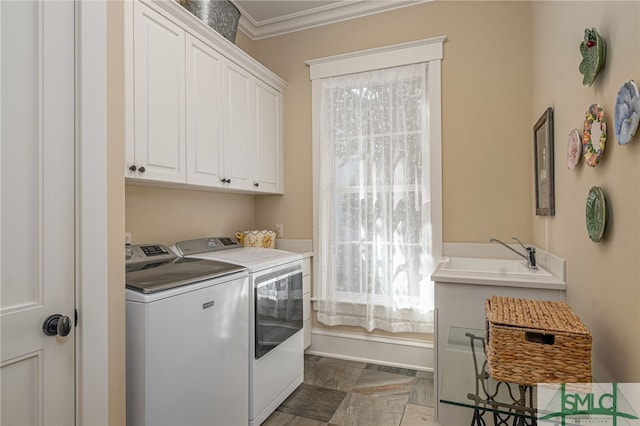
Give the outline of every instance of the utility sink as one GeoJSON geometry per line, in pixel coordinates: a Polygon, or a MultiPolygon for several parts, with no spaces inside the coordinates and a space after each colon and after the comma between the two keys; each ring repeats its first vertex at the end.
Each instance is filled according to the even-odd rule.
{"type": "Polygon", "coordinates": [[[536,276],[553,276],[550,272],[540,267],[536,270],[532,270],[526,267],[526,262],[512,259],[473,258],[468,258],[457,257],[453,258],[444,258],[442,261],[442,271],[449,271],[475,273],[514,274],[536,276]]]}
{"type": "MultiPolygon", "coordinates": [[[[536,248],[536,259],[538,270],[529,270],[525,259],[509,252],[497,244],[467,243],[443,243],[443,256],[440,260],[431,276],[434,286],[434,302],[436,314],[436,358],[436,369],[435,391],[437,396],[439,424],[446,425],[456,425],[467,424],[471,415],[468,409],[440,402],[444,375],[447,341],[451,337],[452,329],[458,327],[483,330],[486,326],[485,302],[493,295],[528,299],[566,301],[565,260],[543,249],[536,248]]],[[[474,383],[468,382],[471,388],[462,395],[473,392],[474,383]]],[[[514,245],[514,251],[522,252],[522,247],[514,245]]]]}

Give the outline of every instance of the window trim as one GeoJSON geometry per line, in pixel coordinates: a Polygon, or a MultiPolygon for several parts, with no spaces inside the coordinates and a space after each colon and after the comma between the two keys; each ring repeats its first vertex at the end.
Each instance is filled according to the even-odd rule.
{"type": "MultiPolygon", "coordinates": [[[[312,83],[312,143],[313,177],[313,250],[318,253],[319,233],[317,207],[319,180],[320,125],[322,79],[342,75],[425,62],[427,63],[427,102],[429,126],[431,213],[432,235],[432,252],[435,259],[442,257],[443,232],[442,223],[442,169],[441,62],[443,58],[443,46],[446,36],[431,38],[405,43],[310,60],[306,62],[310,68],[310,79],[312,83]]],[[[319,271],[318,256],[313,256],[313,268],[319,271]]],[[[314,274],[313,287],[314,296],[318,294],[316,277],[314,274]]]]}
{"type": "Polygon", "coordinates": [[[310,80],[314,80],[342,75],[400,66],[416,63],[439,61],[443,60],[443,45],[446,35],[432,38],[394,45],[359,51],[338,55],[310,60],[306,62],[310,67],[310,80]]]}

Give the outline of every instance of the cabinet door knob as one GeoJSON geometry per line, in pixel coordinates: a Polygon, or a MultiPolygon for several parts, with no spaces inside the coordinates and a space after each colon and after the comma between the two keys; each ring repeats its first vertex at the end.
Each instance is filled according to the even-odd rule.
{"type": "Polygon", "coordinates": [[[145,167],[139,167],[138,170],[140,173],[144,173],[145,171],[145,167]]]}
{"type": "Polygon", "coordinates": [[[132,165],[129,167],[129,171],[130,170],[135,172],[137,169],[138,168],[134,165],[132,165]]]}
{"type": "Polygon", "coordinates": [[[258,182],[254,182],[254,184],[252,184],[256,187],[259,187],[259,183],[258,182]]]}

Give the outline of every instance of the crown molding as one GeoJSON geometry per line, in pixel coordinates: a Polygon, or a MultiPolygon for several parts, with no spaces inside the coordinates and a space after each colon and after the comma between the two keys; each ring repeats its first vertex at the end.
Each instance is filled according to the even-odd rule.
{"type": "Polygon", "coordinates": [[[252,40],[258,40],[339,22],[425,3],[435,0],[343,0],[343,1],[297,13],[258,22],[252,19],[238,4],[234,3],[241,13],[238,28],[252,40]]]}

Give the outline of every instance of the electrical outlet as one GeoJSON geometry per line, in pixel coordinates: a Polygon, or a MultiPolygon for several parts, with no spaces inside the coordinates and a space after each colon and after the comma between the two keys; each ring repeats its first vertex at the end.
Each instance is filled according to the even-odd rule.
{"type": "Polygon", "coordinates": [[[279,238],[284,238],[284,235],[283,224],[276,224],[275,226],[276,232],[276,236],[279,238]]]}
{"type": "Polygon", "coordinates": [[[125,235],[125,244],[132,244],[132,236],[131,232],[126,232],[125,235]]]}

